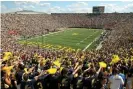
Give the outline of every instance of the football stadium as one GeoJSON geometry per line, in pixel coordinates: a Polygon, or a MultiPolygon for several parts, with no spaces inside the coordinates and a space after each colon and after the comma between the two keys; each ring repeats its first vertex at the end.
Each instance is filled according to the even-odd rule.
{"type": "MultiPolygon", "coordinates": [[[[133,89],[133,12],[126,12],[122,9],[123,12],[106,12],[106,9],[110,9],[105,5],[99,5],[91,7],[91,13],[81,9],[78,13],[73,11],[71,12],[55,12],[55,9],[51,8],[51,14],[40,11],[27,10],[26,8],[29,7],[34,9],[42,6],[50,6],[51,4],[55,4],[55,2],[48,2],[50,3],[42,2],[28,2],[18,1],[14,2],[3,1],[1,4],[1,11],[2,9],[1,18],[1,57],[0,61],[1,69],[1,89],[133,89]],[[17,5],[21,6],[21,5],[25,8],[19,12],[17,8],[13,13],[11,8],[11,12],[7,12],[10,10],[8,6],[10,5],[10,9],[12,4],[17,5]],[[31,5],[41,5],[38,7],[34,7],[31,5]]],[[[71,4],[76,7],[80,5],[88,6],[87,2],[74,2],[77,4],[71,4]]],[[[127,8],[131,6],[132,2],[125,8],[130,11],[133,11],[127,8]]],[[[56,4],[61,5],[62,2],[56,2],[56,4]]],[[[64,10],[58,6],[56,9],[61,9],[60,11],[64,10]]],[[[76,10],[75,8],[69,5],[72,9],[76,10]]],[[[64,2],[66,4],[69,2],[64,2]]]]}

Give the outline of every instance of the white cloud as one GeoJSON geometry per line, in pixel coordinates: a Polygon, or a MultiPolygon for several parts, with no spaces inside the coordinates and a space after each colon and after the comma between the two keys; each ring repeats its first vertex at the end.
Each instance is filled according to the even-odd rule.
{"type": "MultiPolygon", "coordinates": [[[[89,7],[89,3],[84,1],[79,1],[78,3],[78,1],[74,3],[72,3],[68,5],[63,7],[61,6],[52,6],[51,3],[47,2],[33,1],[14,1],[15,5],[15,7],[13,8],[7,8],[6,6],[2,5],[1,6],[1,10],[4,11],[9,12],[16,11],[20,10],[19,11],[24,9],[40,11],[41,13],[41,11],[49,13],[91,13],[92,11],[92,7],[89,7]]],[[[118,5],[115,3],[104,3],[98,4],[101,6],[105,6],[105,12],[109,13],[117,11],[115,12],[133,12],[133,2],[125,2],[126,4],[125,3],[122,7],[122,5],[118,5]]]]}
{"type": "MultiPolygon", "coordinates": [[[[15,1],[14,3],[16,4],[16,8],[20,8],[24,9],[31,10],[35,9],[35,7],[42,7],[40,8],[44,7],[50,7],[50,3],[40,3],[40,1],[15,1]]],[[[47,8],[45,8],[45,9],[46,9],[47,8]]],[[[40,11],[40,10],[39,9],[39,11],[40,11]]]]}
{"type": "Polygon", "coordinates": [[[59,6],[50,7],[52,6],[50,6],[49,10],[46,12],[55,13],[91,13],[92,11],[91,7],[90,9],[87,2],[77,2],[75,3],[74,3],[70,5],[66,6],[66,8],[63,7],[63,8],[59,6]]]}
{"type": "Polygon", "coordinates": [[[28,7],[35,8],[35,6],[31,5],[28,7]]]}
{"type": "Polygon", "coordinates": [[[7,7],[5,5],[1,4],[0,7],[0,9],[1,7],[0,12],[5,13],[7,9],[7,7]]]}
{"type": "Polygon", "coordinates": [[[72,8],[74,9],[68,8],[68,12],[71,13],[91,13],[92,11],[92,9],[90,8],[72,8]]]}
{"type": "Polygon", "coordinates": [[[3,4],[1,4],[1,12],[4,13],[12,12],[19,11],[23,10],[24,9],[19,7],[17,8],[8,8],[3,4]]]}
{"type": "Polygon", "coordinates": [[[39,1],[26,1],[33,4],[39,4],[41,2],[39,1]]]}
{"type": "Polygon", "coordinates": [[[133,12],[133,3],[129,3],[131,4],[127,4],[124,8],[129,10],[130,8],[133,12]]]}
{"type": "Polygon", "coordinates": [[[116,4],[105,3],[101,3],[100,5],[105,6],[105,12],[109,13],[114,12],[121,12],[119,13],[126,12],[133,12],[133,3],[130,3],[126,5],[122,6],[120,6],[116,4]]]}
{"type": "Polygon", "coordinates": [[[24,9],[22,8],[14,8],[11,10],[16,11],[22,11],[24,9]]]}
{"type": "Polygon", "coordinates": [[[6,12],[5,10],[1,12],[3,13],[7,13],[11,12],[22,11],[24,9],[22,8],[12,8],[10,9],[6,9],[6,12]]]}
{"type": "Polygon", "coordinates": [[[39,4],[39,1],[16,1],[14,2],[16,6],[16,9],[12,9],[18,11],[18,10],[22,10],[26,9],[27,10],[31,10],[35,8],[36,7],[34,6],[39,4]]]}
{"type": "Polygon", "coordinates": [[[130,2],[129,3],[133,2],[133,1],[130,1],[126,0],[124,1],[120,1],[124,3],[130,2]]]}
{"type": "Polygon", "coordinates": [[[74,8],[87,7],[88,5],[88,3],[86,2],[77,2],[75,3],[67,6],[70,8],[74,8]]]}
{"type": "Polygon", "coordinates": [[[17,5],[25,5],[32,4],[36,5],[40,3],[40,1],[15,1],[14,3],[17,5]]]}
{"type": "Polygon", "coordinates": [[[92,12],[92,8],[89,8],[89,6],[87,2],[77,2],[73,4],[66,6],[69,8],[67,8],[69,13],[91,13],[92,12]]]}
{"type": "Polygon", "coordinates": [[[46,6],[44,7],[49,6],[50,6],[50,3],[41,3],[38,5],[42,6],[46,6]]]}
{"type": "Polygon", "coordinates": [[[0,10],[4,10],[8,8],[4,5],[2,3],[0,7],[2,9],[0,10]]]}
{"type": "Polygon", "coordinates": [[[40,1],[15,1],[15,4],[18,6],[31,5],[43,6],[47,7],[45,6],[50,6],[50,3],[43,3],[41,2],[40,4],[40,1]]]}
{"type": "Polygon", "coordinates": [[[53,6],[55,7],[52,7],[48,10],[52,13],[62,13],[66,10],[58,6],[53,6]]]}
{"type": "Polygon", "coordinates": [[[32,5],[27,6],[29,5],[24,5],[23,8],[26,9],[32,9],[36,7],[32,5]]]}
{"type": "Polygon", "coordinates": [[[27,1],[17,1],[13,2],[18,6],[20,5],[24,5],[27,4],[27,1]]]}

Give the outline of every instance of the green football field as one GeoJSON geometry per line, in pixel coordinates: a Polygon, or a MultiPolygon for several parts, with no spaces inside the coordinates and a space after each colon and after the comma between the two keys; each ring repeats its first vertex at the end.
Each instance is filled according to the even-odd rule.
{"type": "Polygon", "coordinates": [[[96,42],[95,43],[96,38],[98,38],[101,34],[104,31],[101,29],[95,29],[79,28],[69,28],[67,29],[62,31],[50,33],[46,35],[36,37],[25,40],[24,39],[18,42],[21,44],[25,44],[25,43],[29,45],[39,45],[44,48],[55,49],[67,49],[65,48],[79,49],[83,50],[87,49],[91,49],[95,48],[96,42]]]}

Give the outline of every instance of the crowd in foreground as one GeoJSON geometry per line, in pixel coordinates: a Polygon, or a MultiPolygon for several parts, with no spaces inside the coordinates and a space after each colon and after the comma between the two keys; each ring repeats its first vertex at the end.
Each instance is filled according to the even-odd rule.
{"type": "MultiPolygon", "coordinates": [[[[22,50],[18,51],[17,50],[13,52],[2,52],[2,50],[0,51],[4,54],[1,55],[3,59],[2,61],[1,59],[1,85],[2,89],[125,89],[123,88],[129,89],[133,89],[133,60],[132,56],[133,54],[133,50],[131,47],[129,51],[128,49],[128,54],[126,54],[128,57],[117,56],[117,57],[116,61],[112,61],[114,53],[109,53],[108,51],[106,55],[106,50],[99,50],[95,51],[95,50],[83,52],[79,50],[77,51],[72,51],[68,52],[62,51],[56,51],[41,49],[40,50],[31,52],[31,54],[28,54],[28,52],[22,50]],[[5,57],[6,54],[9,57],[5,57]],[[104,63],[102,64],[98,63],[100,62],[104,63]]],[[[119,48],[119,52],[122,53],[127,52],[127,49],[119,48]]]]}

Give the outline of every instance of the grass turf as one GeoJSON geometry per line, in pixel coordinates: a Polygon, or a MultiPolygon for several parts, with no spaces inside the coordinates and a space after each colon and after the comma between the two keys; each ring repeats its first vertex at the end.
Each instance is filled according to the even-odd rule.
{"type": "MultiPolygon", "coordinates": [[[[44,36],[40,36],[28,39],[27,40],[27,41],[23,39],[18,42],[21,44],[22,44],[26,43],[30,45],[36,44],[35,45],[41,44],[42,46],[42,47],[46,48],[44,47],[48,48],[48,47],[50,48],[59,47],[60,49],[64,47],[76,49],[82,49],[82,50],[88,45],[96,38],[100,36],[103,31],[102,29],[95,29],[79,28],[69,28],[63,31],[51,34],[46,35],[44,36]]],[[[92,43],[93,44],[89,46],[88,49],[92,49],[95,48],[95,43],[96,42],[92,43]]]]}

